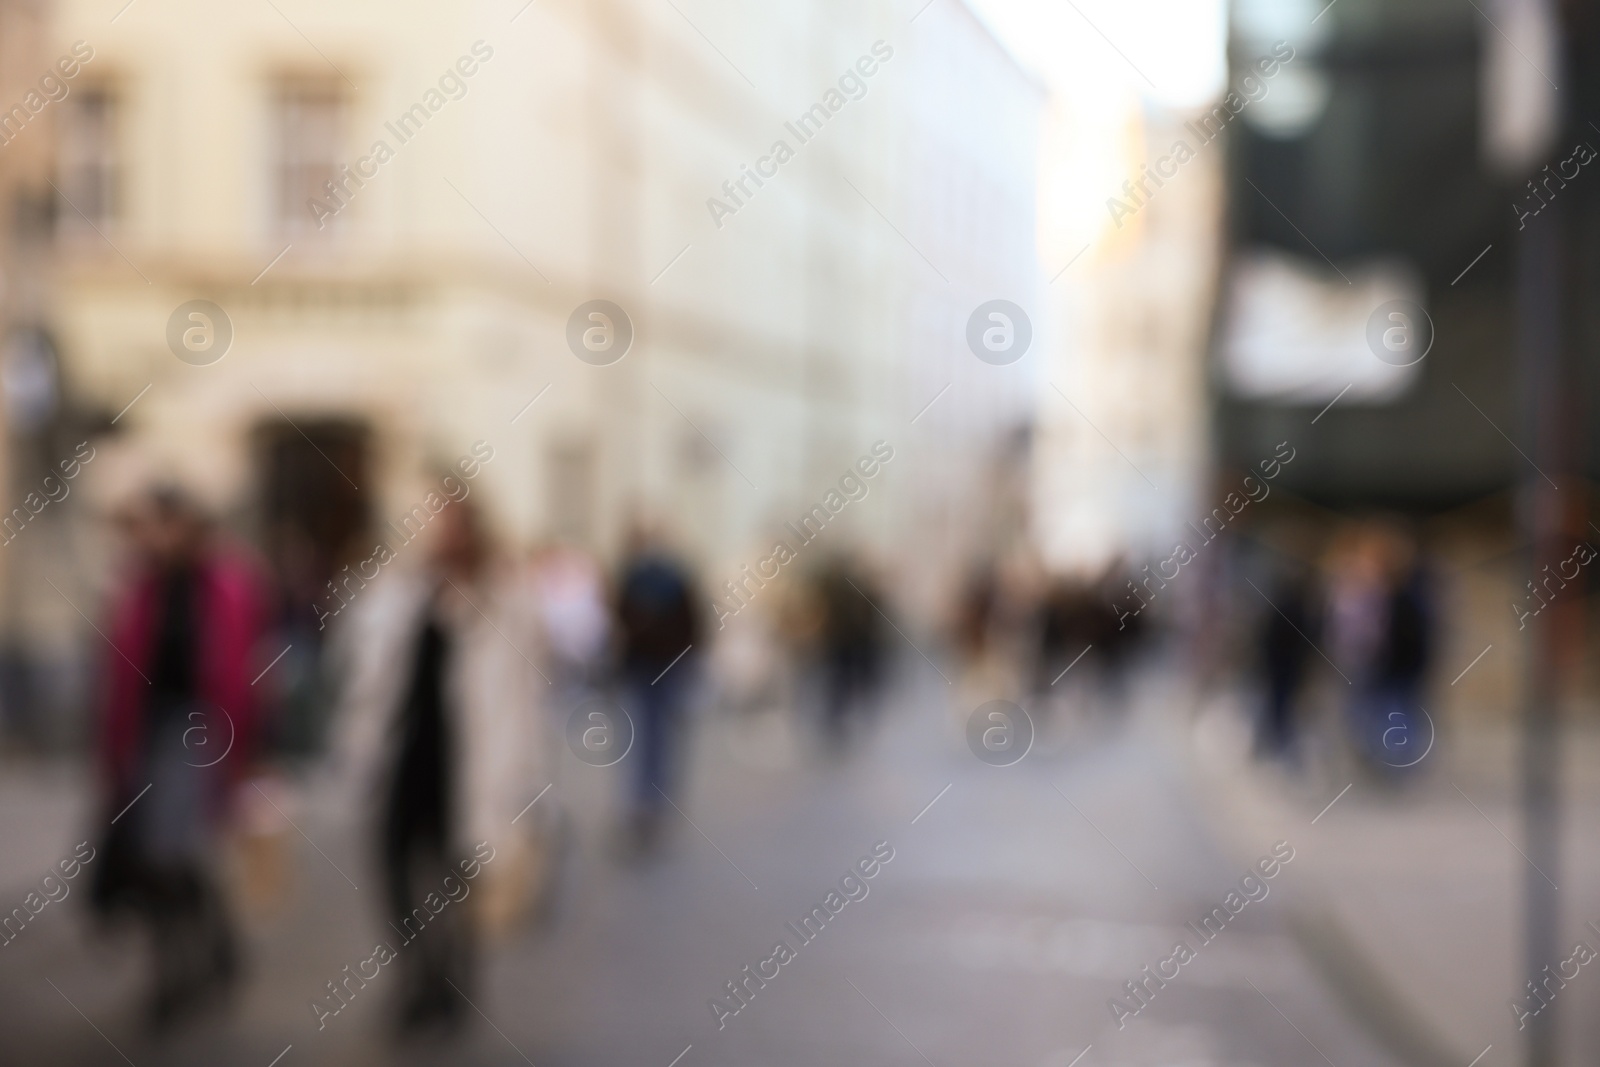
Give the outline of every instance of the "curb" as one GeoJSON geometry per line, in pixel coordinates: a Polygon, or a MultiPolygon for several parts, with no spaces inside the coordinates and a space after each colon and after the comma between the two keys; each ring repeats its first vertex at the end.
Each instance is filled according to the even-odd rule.
{"type": "MultiPolygon", "coordinates": [[[[1411,1067],[1461,1067],[1473,1054],[1455,1048],[1412,995],[1368,952],[1321,888],[1314,885],[1295,889],[1302,903],[1285,905],[1288,934],[1337,999],[1380,1045],[1411,1067]]],[[[1190,734],[1174,745],[1196,801],[1196,810],[1219,852],[1247,865],[1251,855],[1226,817],[1230,805],[1216,779],[1216,771],[1203,765],[1190,734]]],[[[1250,808],[1272,812],[1283,805],[1241,773],[1228,778],[1233,789],[1248,790],[1250,808]]]]}
{"type": "Polygon", "coordinates": [[[1361,1022],[1375,1039],[1404,1062],[1415,1067],[1459,1067],[1471,1057],[1455,1051],[1417,1007],[1408,1003],[1408,996],[1358,944],[1332,909],[1321,906],[1290,906],[1287,922],[1291,937],[1343,1005],[1361,1022]]]}

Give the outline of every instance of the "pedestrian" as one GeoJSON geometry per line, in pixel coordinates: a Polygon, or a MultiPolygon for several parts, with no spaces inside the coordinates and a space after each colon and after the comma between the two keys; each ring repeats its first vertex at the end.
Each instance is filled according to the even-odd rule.
{"type": "Polygon", "coordinates": [[[1337,545],[1329,603],[1329,619],[1335,659],[1348,679],[1350,691],[1349,722],[1357,750],[1375,767],[1399,768],[1413,764],[1412,748],[1432,742],[1420,727],[1422,690],[1431,660],[1434,627],[1431,586],[1412,537],[1393,523],[1367,522],[1346,533],[1337,545]]]}
{"type": "MultiPolygon", "coordinates": [[[[1137,613],[1127,613],[1128,591],[1136,575],[1123,559],[1117,558],[1104,568],[1097,582],[1095,595],[1087,599],[1084,631],[1096,654],[1090,660],[1098,658],[1099,686],[1104,713],[1115,717],[1125,714],[1129,705],[1135,661],[1151,637],[1154,621],[1145,615],[1142,607],[1137,613]]],[[[1139,602],[1136,593],[1132,601],[1139,602]]]]}
{"type": "Polygon", "coordinates": [[[687,566],[668,550],[660,533],[642,525],[634,530],[617,585],[616,604],[619,679],[625,711],[632,717],[636,733],[628,832],[632,849],[643,854],[658,842],[669,787],[673,785],[673,762],[687,697],[696,679],[699,655],[694,649],[701,636],[701,598],[687,566]]]}
{"type": "MultiPolygon", "coordinates": [[[[1038,640],[1032,691],[1041,695],[1067,691],[1071,684],[1058,691],[1055,686],[1065,675],[1069,667],[1098,644],[1103,652],[1108,639],[1103,632],[1101,600],[1107,600],[1097,585],[1092,584],[1081,575],[1073,574],[1055,577],[1045,589],[1038,603],[1034,628],[1038,640]]],[[[1080,680],[1094,668],[1087,664],[1076,675],[1080,680]]],[[[1098,657],[1089,657],[1094,665],[1098,665],[1098,657]]],[[[1042,702],[1042,708],[1052,702],[1042,702]]]]}
{"type": "Polygon", "coordinates": [[[390,928],[398,935],[398,1023],[403,1031],[456,1026],[464,1015],[474,970],[474,940],[467,909],[455,905],[431,912],[423,902],[448,895],[447,883],[482,843],[498,858],[473,889],[482,892],[514,865],[519,846],[512,824],[523,804],[540,788],[545,754],[539,716],[545,685],[537,661],[541,648],[533,598],[494,551],[475,501],[452,500],[434,518],[421,565],[387,575],[357,592],[347,630],[338,636],[348,671],[342,703],[344,771],[365,790],[370,802],[390,928]]]}
{"type": "Polygon", "coordinates": [[[1310,581],[1301,568],[1286,563],[1271,584],[1270,606],[1263,612],[1258,633],[1259,664],[1265,686],[1265,697],[1258,726],[1256,746],[1260,754],[1295,761],[1298,756],[1297,703],[1299,691],[1306,675],[1317,627],[1310,581]]]}
{"type": "Polygon", "coordinates": [[[880,679],[885,645],[882,620],[875,603],[881,598],[867,574],[843,556],[828,560],[817,576],[816,585],[821,611],[819,640],[823,687],[823,734],[833,751],[841,751],[849,739],[852,724],[870,711],[870,701],[880,679]]]}
{"type": "Polygon", "coordinates": [[[1421,702],[1434,651],[1436,625],[1432,581],[1413,539],[1401,529],[1385,530],[1384,545],[1385,580],[1383,633],[1369,680],[1374,757],[1386,767],[1405,769],[1421,760],[1432,743],[1432,728],[1424,725],[1427,717],[1421,702]]]}
{"type": "Polygon", "coordinates": [[[106,918],[130,916],[147,928],[155,966],[146,1011],[149,1024],[160,1030],[228,991],[238,975],[238,946],[216,871],[219,845],[234,789],[249,761],[257,734],[257,709],[250,682],[266,615],[264,586],[254,562],[216,537],[198,503],[177,487],[160,487],[147,492],[118,517],[133,549],[133,569],[113,602],[103,663],[99,744],[106,832],[91,895],[97,911],[106,918]]]}
{"type": "Polygon", "coordinates": [[[599,683],[609,635],[610,620],[604,574],[598,561],[578,546],[556,543],[542,548],[532,559],[531,574],[551,668],[550,673],[562,706],[575,705],[599,683]]]}

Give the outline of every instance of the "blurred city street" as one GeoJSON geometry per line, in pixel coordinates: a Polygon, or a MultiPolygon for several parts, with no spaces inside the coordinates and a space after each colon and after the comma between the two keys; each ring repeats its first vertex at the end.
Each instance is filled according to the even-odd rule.
{"type": "Polygon", "coordinates": [[[1600,235],[1600,3],[1527,0],[0,0],[0,1065],[306,1065],[1232,1067],[1576,1067],[1600,1044],[1600,235]]]}

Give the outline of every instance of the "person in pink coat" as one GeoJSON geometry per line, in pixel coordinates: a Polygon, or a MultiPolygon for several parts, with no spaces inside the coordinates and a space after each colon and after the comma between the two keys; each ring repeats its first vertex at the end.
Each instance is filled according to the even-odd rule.
{"type": "Polygon", "coordinates": [[[94,901],[103,916],[127,915],[145,925],[151,935],[155,972],[148,1009],[152,1025],[163,1026],[227,989],[237,971],[236,944],[214,873],[219,837],[229,802],[254,748],[259,718],[251,676],[266,618],[264,585],[252,560],[218,541],[198,506],[179,490],[163,488],[148,493],[121,517],[135,553],[132,570],[112,601],[103,657],[98,762],[105,808],[104,849],[96,873],[94,901]]]}

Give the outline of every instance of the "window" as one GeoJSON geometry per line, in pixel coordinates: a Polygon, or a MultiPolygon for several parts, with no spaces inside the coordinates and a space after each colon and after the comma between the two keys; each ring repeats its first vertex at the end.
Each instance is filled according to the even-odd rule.
{"type": "Polygon", "coordinates": [[[116,133],[118,107],[113,94],[106,87],[83,87],[64,101],[59,142],[59,190],[66,203],[60,205],[58,217],[64,230],[71,232],[90,226],[103,229],[115,221],[118,214],[121,175],[116,133]]]}
{"type": "Polygon", "coordinates": [[[345,106],[344,96],[335,85],[322,82],[293,81],[279,85],[274,100],[273,131],[274,141],[273,216],[280,229],[296,232],[329,228],[333,220],[313,210],[312,201],[317,200],[337,214],[345,201],[330,195],[325,183],[335,180],[344,146],[345,106]]]}

